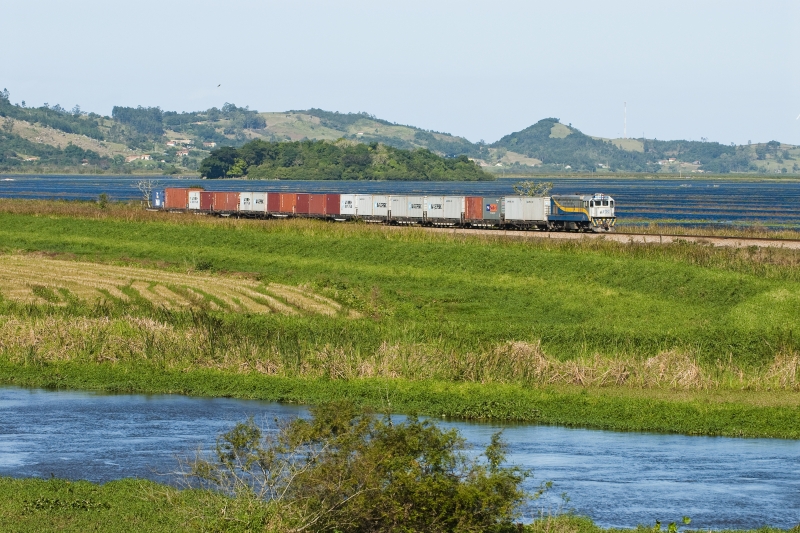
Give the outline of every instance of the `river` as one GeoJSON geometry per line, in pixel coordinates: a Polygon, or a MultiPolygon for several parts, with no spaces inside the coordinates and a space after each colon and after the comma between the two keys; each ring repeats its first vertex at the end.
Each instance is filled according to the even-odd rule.
{"type": "MultiPolygon", "coordinates": [[[[765,180],[683,178],[622,179],[605,177],[592,179],[553,179],[555,194],[604,192],[617,200],[617,213],[619,220],[668,220],[678,222],[732,225],[756,223],[769,227],[800,228],[800,180],[765,180]]],[[[252,191],[345,192],[360,193],[485,195],[513,194],[512,187],[516,180],[504,179],[488,182],[322,181],[284,181],[206,180],[165,177],[157,177],[160,187],[183,187],[200,184],[209,190],[252,191]]],[[[4,175],[0,178],[0,197],[79,200],[96,199],[100,193],[107,193],[112,200],[126,201],[141,198],[136,186],[141,177],[122,177],[66,175],[62,176],[4,175]]]]}
{"type": "MultiPolygon", "coordinates": [[[[501,429],[510,446],[509,462],[535,470],[527,488],[533,490],[544,480],[554,481],[554,487],[530,509],[528,519],[539,510],[554,511],[563,505],[562,492],[571,498],[565,506],[605,527],[624,527],[680,520],[683,515],[692,517],[691,528],[735,529],[754,528],[767,525],[789,529],[800,522],[800,442],[774,439],[737,439],[639,433],[624,433],[545,426],[438,421],[443,427],[456,427],[474,448],[484,448],[493,433],[501,429]]],[[[263,425],[275,420],[307,415],[307,410],[300,406],[246,400],[195,398],[176,395],[110,395],[73,391],[61,391],[0,387],[0,475],[18,477],[55,477],[103,482],[126,477],[142,477],[164,482],[173,482],[178,456],[185,456],[200,448],[209,449],[217,435],[250,416],[263,425]]]]}

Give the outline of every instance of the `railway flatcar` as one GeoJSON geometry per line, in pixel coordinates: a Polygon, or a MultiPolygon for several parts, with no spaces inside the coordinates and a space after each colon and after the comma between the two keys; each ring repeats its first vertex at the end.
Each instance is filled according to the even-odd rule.
{"type": "Polygon", "coordinates": [[[339,194],[288,192],[213,192],[196,189],[168,188],[162,191],[154,191],[151,197],[151,206],[170,211],[185,211],[223,216],[258,218],[282,218],[291,217],[318,218],[339,221],[357,219],[372,223],[477,228],[561,231],[613,231],[616,218],[614,199],[604,194],[584,195],[555,195],[548,197],[504,196],[385,195],[375,194],[339,194]]]}

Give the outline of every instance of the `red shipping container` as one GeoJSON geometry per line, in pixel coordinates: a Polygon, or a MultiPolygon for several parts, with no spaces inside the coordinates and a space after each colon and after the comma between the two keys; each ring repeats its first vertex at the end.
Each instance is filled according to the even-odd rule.
{"type": "Polygon", "coordinates": [[[340,214],[340,194],[325,194],[325,214],[330,215],[336,215],[340,214]]]}
{"type": "Polygon", "coordinates": [[[308,213],[314,215],[322,215],[326,214],[325,207],[325,203],[326,195],[322,194],[310,194],[309,197],[309,208],[308,213]]]}
{"type": "Polygon", "coordinates": [[[213,198],[214,192],[202,191],[200,193],[200,210],[205,211],[211,211],[213,208],[213,198]]]}
{"type": "Polygon", "coordinates": [[[465,197],[465,220],[483,220],[483,201],[482,197],[465,197]]]}
{"type": "Polygon", "coordinates": [[[275,213],[280,212],[281,202],[281,193],[267,193],[267,213],[275,213]]]}
{"type": "Polygon", "coordinates": [[[188,189],[182,188],[165,188],[164,205],[164,209],[188,209],[188,189]]]}
{"type": "Polygon", "coordinates": [[[295,209],[295,213],[300,214],[308,214],[310,207],[310,194],[306,193],[297,193],[296,196],[295,209]]]}
{"type": "Polygon", "coordinates": [[[214,211],[221,212],[237,211],[239,204],[239,192],[213,192],[213,205],[214,211]]]}
{"type": "Polygon", "coordinates": [[[280,193],[280,207],[279,212],[284,213],[294,213],[294,209],[296,204],[297,194],[295,193],[280,193]]]}

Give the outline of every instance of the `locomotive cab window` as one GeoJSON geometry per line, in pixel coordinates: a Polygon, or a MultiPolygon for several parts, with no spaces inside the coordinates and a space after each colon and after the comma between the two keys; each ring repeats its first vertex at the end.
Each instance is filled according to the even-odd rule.
{"type": "Polygon", "coordinates": [[[609,205],[608,200],[603,200],[602,203],[603,206],[607,206],[609,205]]]}

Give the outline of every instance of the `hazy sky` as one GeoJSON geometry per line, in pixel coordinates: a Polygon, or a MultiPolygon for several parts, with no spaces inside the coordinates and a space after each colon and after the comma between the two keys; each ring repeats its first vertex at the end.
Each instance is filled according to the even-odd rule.
{"type": "Polygon", "coordinates": [[[623,102],[627,102],[628,137],[708,139],[726,143],[764,142],[773,139],[800,145],[800,9],[800,1],[681,1],[435,1],[326,1],[186,0],[121,2],[112,0],[3,0],[0,9],[0,88],[8,87],[12,100],[38,106],[45,102],[109,115],[113,106],[159,106],[165,110],[199,110],[229,102],[267,112],[318,107],[335,111],[366,111],[384,119],[491,142],[546,117],[557,117],[591,135],[617,137],[623,134],[623,102]]]}

